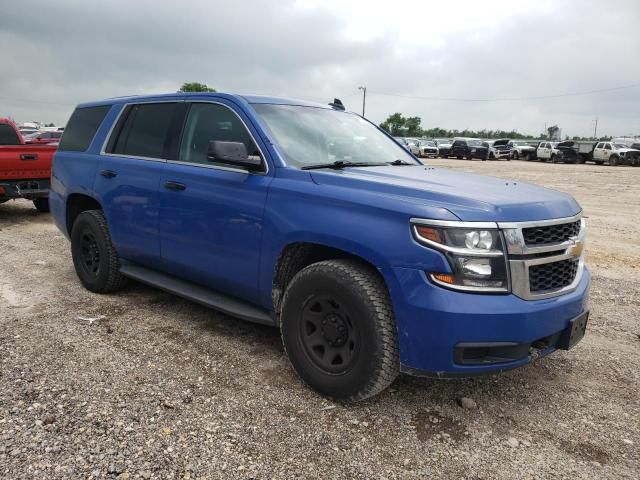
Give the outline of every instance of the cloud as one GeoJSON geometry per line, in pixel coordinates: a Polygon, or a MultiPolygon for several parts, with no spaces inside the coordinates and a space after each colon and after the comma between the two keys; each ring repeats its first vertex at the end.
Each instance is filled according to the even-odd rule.
{"type": "Polygon", "coordinates": [[[4,46],[0,77],[0,115],[11,115],[21,122],[34,119],[64,123],[77,102],[121,95],[174,91],[185,81],[200,81],[226,91],[290,96],[325,102],[339,96],[351,110],[361,110],[359,84],[368,86],[367,116],[378,123],[395,111],[422,117],[424,125],[452,128],[503,128],[538,134],[546,124],[558,123],[568,135],[590,135],[595,117],[599,116],[601,133],[617,134],[640,133],[640,87],[596,95],[525,101],[470,102],[410,99],[405,97],[470,98],[498,99],[578,92],[640,82],[640,64],[634,60],[640,44],[640,4],[635,0],[606,2],[514,2],[503,0],[479,2],[413,2],[402,0],[391,3],[327,0],[264,2],[258,0],[229,2],[185,1],[178,4],[159,0],[94,2],[64,0],[56,2],[28,0],[3,4],[0,20],[0,42],[4,46]]]}

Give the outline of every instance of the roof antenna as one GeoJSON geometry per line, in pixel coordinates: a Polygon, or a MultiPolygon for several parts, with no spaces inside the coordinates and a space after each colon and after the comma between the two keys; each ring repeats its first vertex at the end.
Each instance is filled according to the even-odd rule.
{"type": "Polygon", "coordinates": [[[338,110],[344,111],[345,109],[345,107],[340,99],[336,98],[333,99],[335,100],[331,103],[329,103],[329,105],[338,110]]]}

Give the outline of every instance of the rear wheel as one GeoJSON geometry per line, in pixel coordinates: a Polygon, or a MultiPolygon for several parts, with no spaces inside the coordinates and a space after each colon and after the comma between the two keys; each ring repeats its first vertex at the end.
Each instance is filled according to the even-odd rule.
{"type": "Polygon", "coordinates": [[[33,203],[35,207],[39,212],[44,213],[49,213],[50,211],[49,203],[48,198],[37,198],[33,200],[33,203]]]}
{"type": "Polygon", "coordinates": [[[81,213],[74,222],[71,235],[71,249],[74,266],[77,274],[84,287],[95,293],[106,293],[116,291],[122,288],[126,282],[126,278],[120,273],[120,262],[118,254],[112,244],[106,220],[102,211],[98,210],[90,210],[81,213]]]}
{"type": "Polygon", "coordinates": [[[305,268],[294,277],[287,289],[284,297],[281,317],[281,330],[284,347],[292,366],[302,380],[312,388],[324,395],[348,401],[358,401],[379,393],[392,383],[399,372],[399,363],[396,330],[392,307],[386,286],[377,272],[369,267],[353,260],[331,260],[315,263],[305,268]]]}

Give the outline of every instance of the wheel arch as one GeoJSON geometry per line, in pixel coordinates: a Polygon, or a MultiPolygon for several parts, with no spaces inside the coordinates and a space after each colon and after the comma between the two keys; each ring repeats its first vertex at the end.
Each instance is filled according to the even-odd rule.
{"type": "Polygon", "coordinates": [[[89,210],[103,210],[102,206],[99,201],[89,195],[78,193],[73,193],[67,198],[66,205],[66,225],[67,233],[70,235],[74,223],[80,213],[89,210]]]}
{"type": "Polygon", "coordinates": [[[272,297],[273,307],[276,317],[280,314],[282,299],[288,285],[296,274],[307,266],[324,260],[337,259],[348,259],[357,261],[369,267],[373,273],[379,275],[387,289],[391,290],[388,280],[382,271],[382,266],[373,258],[354,253],[346,249],[323,243],[304,241],[295,241],[285,245],[280,251],[273,269],[272,286],[272,297]]]}

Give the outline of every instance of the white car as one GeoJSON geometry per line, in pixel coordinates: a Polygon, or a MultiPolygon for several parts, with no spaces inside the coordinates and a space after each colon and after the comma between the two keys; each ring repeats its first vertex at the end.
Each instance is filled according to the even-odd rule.
{"type": "Polygon", "coordinates": [[[521,158],[525,160],[530,160],[535,157],[536,147],[525,141],[516,140],[512,140],[510,143],[512,154],[512,158],[517,160],[521,158]]]}
{"type": "Polygon", "coordinates": [[[417,144],[417,140],[409,138],[399,137],[393,137],[399,144],[405,148],[415,156],[419,156],[419,149],[417,144]]]}
{"type": "Polygon", "coordinates": [[[625,156],[636,156],[637,150],[620,143],[608,142],[599,142],[595,147],[593,151],[593,159],[597,164],[601,164],[608,162],[612,167],[620,164],[631,163],[626,160],[625,156]]]}
{"type": "Polygon", "coordinates": [[[544,141],[539,144],[536,153],[538,159],[544,161],[551,160],[553,163],[555,160],[555,158],[559,151],[556,148],[559,142],[552,142],[544,141]]]}
{"type": "Polygon", "coordinates": [[[430,140],[424,141],[424,140],[419,142],[418,146],[419,152],[419,157],[432,157],[436,158],[439,154],[439,150],[438,147],[434,141],[428,141],[430,140]]]}

